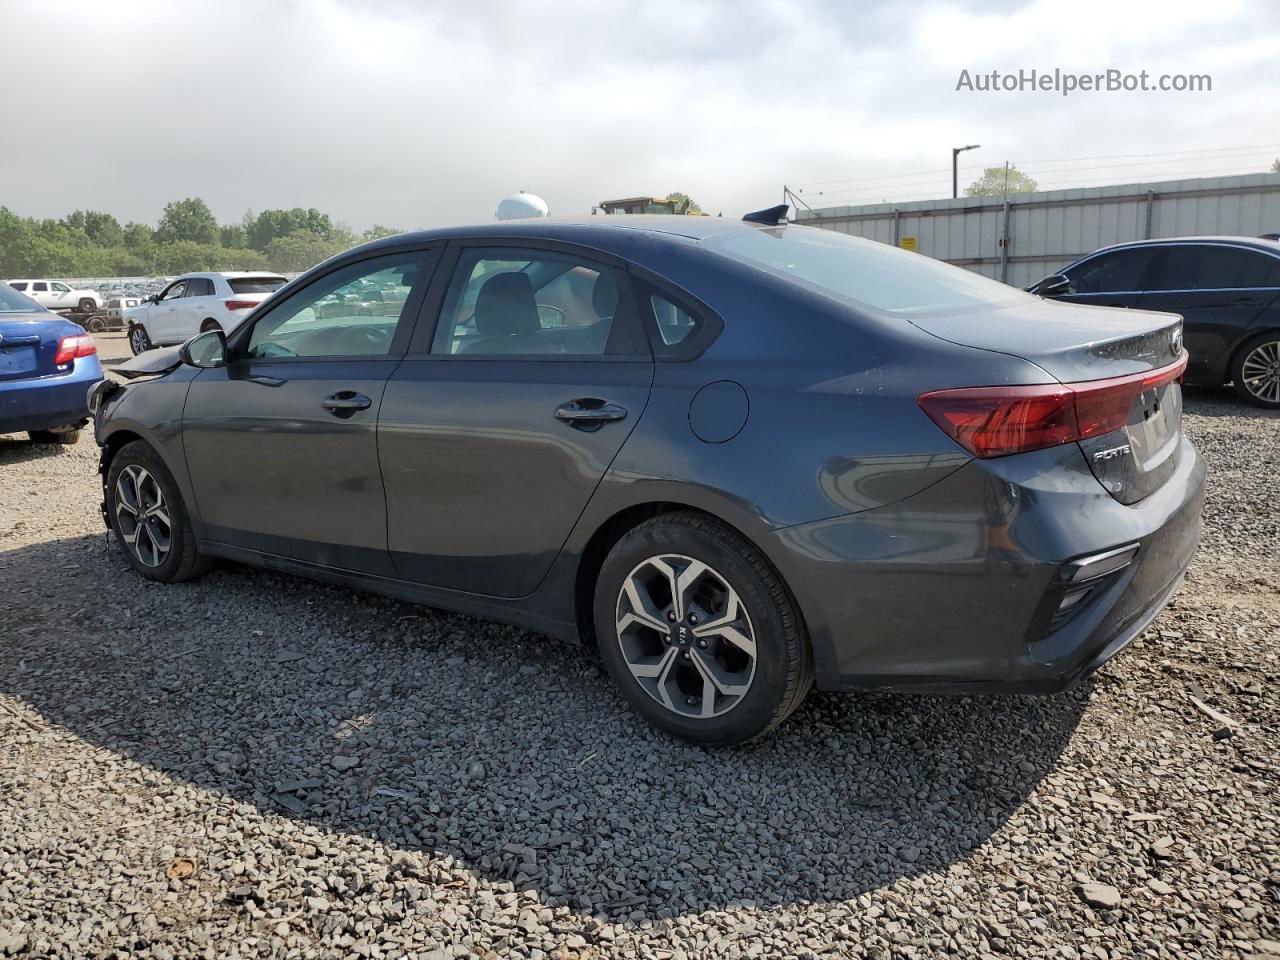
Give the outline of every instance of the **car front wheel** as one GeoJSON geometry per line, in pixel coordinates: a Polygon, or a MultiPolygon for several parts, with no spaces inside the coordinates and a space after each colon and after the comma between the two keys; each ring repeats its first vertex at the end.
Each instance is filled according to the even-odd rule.
{"type": "Polygon", "coordinates": [[[1280,408],[1280,331],[1271,331],[1245,345],[1234,363],[1233,376],[1235,388],[1242,398],[1255,405],[1266,408],[1280,408]]]}
{"type": "Polygon", "coordinates": [[[763,556],[731,529],[702,514],[681,512],[659,516],[632,529],[613,547],[602,566],[595,591],[594,623],[598,647],[607,668],[629,703],[652,724],[678,737],[709,745],[730,745],[750,740],[775,728],[799,706],[813,684],[812,657],[795,601],[763,556]]]}
{"type": "Polygon", "coordinates": [[[139,324],[130,327],[128,337],[131,350],[134,356],[139,355],[152,347],[146,328],[139,324]]]}
{"type": "Polygon", "coordinates": [[[112,459],[107,477],[106,503],[109,524],[119,539],[130,565],[145,578],[164,582],[178,582],[196,577],[208,570],[209,560],[198,551],[187,511],[173,477],[157,453],[144,441],[134,441],[121,448],[112,459]]]}

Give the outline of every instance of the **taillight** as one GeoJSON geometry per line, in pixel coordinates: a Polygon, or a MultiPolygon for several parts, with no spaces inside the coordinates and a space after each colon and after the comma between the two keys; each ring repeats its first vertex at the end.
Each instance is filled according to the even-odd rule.
{"type": "Polygon", "coordinates": [[[251,309],[257,305],[258,301],[248,300],[226,300],[225,305],[228,310],[251,309]]]}
{"type": "Polygon", "coordinates": [[[76,358],[90,356],[96,354],[96,344],[92,336],[84,334],[64,337],[60,339],[55,357],[55,365],[63,365],[71,362],[76,358]]]}
{"type": "Polygon", "coordinates": [[[1143,392],[1182,378],[1188,360],[1185,353],[1176,363],[1152,372],[1102,380],[1028,386],[998,386],[951,389],[928,392],[917,397],[920,407],[940,428],[976,457],[988,458],[1046,448],[1112,432],[1126,425],[1135,399],[1143,392]]]}

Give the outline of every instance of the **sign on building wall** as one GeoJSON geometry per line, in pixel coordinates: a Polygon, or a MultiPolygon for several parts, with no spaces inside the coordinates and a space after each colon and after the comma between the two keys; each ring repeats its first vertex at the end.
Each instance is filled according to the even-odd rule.
{"type": "Polygon", "coordinates": [[[902,236],[899,241],[899,245],[903,250],[915,251],[917,248],[917,236],[902,236]]]}

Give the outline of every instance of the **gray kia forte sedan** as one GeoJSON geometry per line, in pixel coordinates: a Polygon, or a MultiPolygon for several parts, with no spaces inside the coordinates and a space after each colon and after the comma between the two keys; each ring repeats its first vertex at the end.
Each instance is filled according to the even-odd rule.
{"type": "Polygon", "coordinates": [[[813,688],[1056,691],[1095,670],[1143,629],[1176,590],[1198,542],[1205,467],[1181,430],[1182,323],[1175,315],[1050,302],[923,256],[827,230],[787,225],[782,207],[735,220],[672,216],[534,220],[406,234],[369,243],[323,263],[267,299],[229,338],[214,330],[169,351],[148,351],[126,365],[136,379],[92,392],[107,523],[140,576],[170,582],[198,576],[214,558],[225,558],[501,620],[593,645],[630,705],[662,729],[697,742],[726,745],[761,735],[783,721],[813,688]]]}

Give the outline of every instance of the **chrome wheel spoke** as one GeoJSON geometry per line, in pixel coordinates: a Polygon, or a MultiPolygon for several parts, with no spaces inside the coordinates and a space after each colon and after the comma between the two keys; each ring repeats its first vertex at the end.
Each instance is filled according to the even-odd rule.
{"type": "Polygon", "coordinates": [[[617,629],[621,632],[629,625],[634,622],[664,633],[668,630],[668,624],[656,606],[647,588],[637,583],[635,577],[629,577],[623,587],[624,594],[630,605],[629,609],[618,618],[617,629]]]}
{"type": "Polygon", "coordinates": [[[738,678],[727,675],[719,663],[700,651],[693,651],[693,663],[706,682],[712,686],[714,690],[726,696],[738,697],[744,695],[749,688],[749,683],[738,682],[738,678]]]}
{"type": "Polygon", "coordinates": [[[701,624],[693,628],[694,637],[704,638],[716,636],[724,639],[754,659],[756,655],[756,647],[752,635],[744,631],[741,622],[741,603],[736,592],[730,588],[723,615],[701,624]]]}
{"type": "Polygon", "coordinates": [[[677,620],[684,619],[688,612],[690,591],[695,587],[702,575],[708,572],[709,568],[698,560],[691,560],[675,579],[673,593],[673,606],[677,620]]]}

